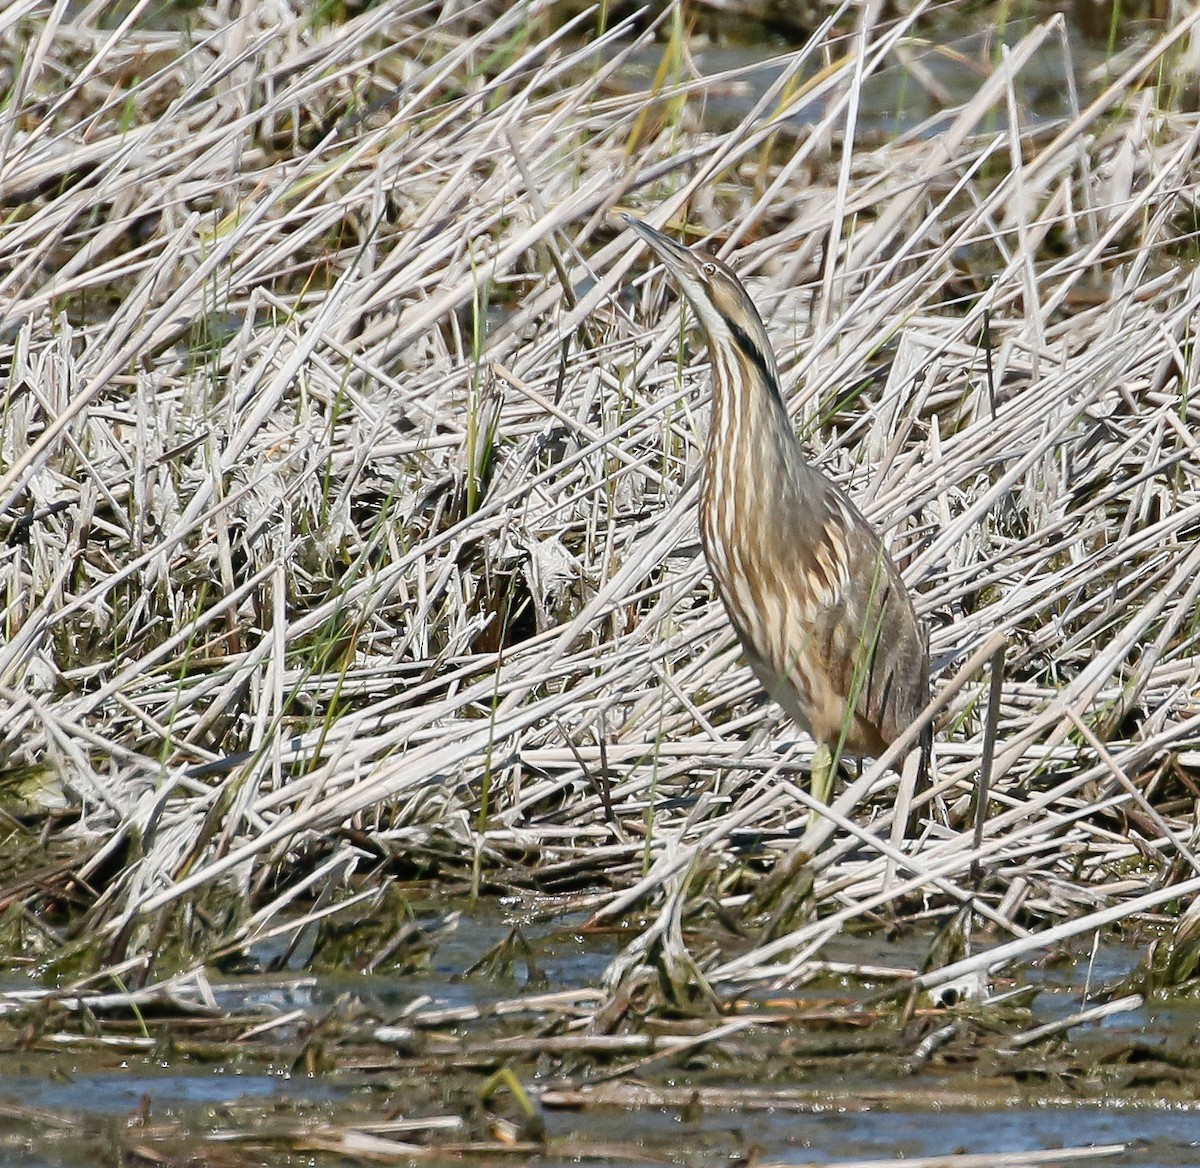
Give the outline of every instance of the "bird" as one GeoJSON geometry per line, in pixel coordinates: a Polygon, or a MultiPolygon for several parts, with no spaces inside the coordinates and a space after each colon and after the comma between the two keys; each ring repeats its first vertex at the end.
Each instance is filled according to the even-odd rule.
{"type": "MultiPolygon", "coordinates": [[[[810,770],[813,799],[827,805],[839,760],[845,755],[879,757],[921,713],[930,698],[929,639],[899,572],[881,538],[844,490],[811,463],[791,424],[768,331],[744,286],[728,265],[701,250],[689,248],[630,214],[621,217],[655,254],[689,302],[708,346],[713,404],[702,461],[699,513],[701,544],[718,593],[748,661],[763,688],[816,743],[810,770]]],[[[923,773],[932,744],[928,726],[920,744],[923,773]]]]}

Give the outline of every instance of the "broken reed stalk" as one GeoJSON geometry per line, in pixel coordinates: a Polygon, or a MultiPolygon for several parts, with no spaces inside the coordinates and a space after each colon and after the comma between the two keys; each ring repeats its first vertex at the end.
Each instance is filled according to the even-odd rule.
{"type": "MultiPolygon", "coordinates": [[[[281,926],[300,903],[287,889],[320,872],[321,913],[370,876],[378,855],[571,869],[591,910],[664,902],[671,859],[699,845],[733,871],[748,831],[788,849],[808,812],[783,794],[807,753],[739,667],[697,551],[692,481],[708,406],[656,306],[611,208],[660,206],[733,259],[765,311],[796,420],[819,461],[887,532],[928,617],[943,678],[994,635],[1010,639],[995,736],[993,814],[977,841],[961,819],[985,749],[982,675],[950,699],[937,745],[938,798],[950,811],[915,854],[857,862],[838,844],[821,854],[812,895],[849,921],[918,892],[953,900],[983,857],[1001,884],[981,894],[990,917],[1022,940],[1030,917],[1119,915],[1172,869],[1175,838],[1193,848],[1188,758],[1200,731],[1195,534],[1200,528],[1191,337],[1200,296],[1189,192],[1196,184],[1195,134],[1180,122],[1135,118],[1133,85],[1170,46],[1150,44],[1119,86],[1046,125],[1024,121],[1024,70],[1036,59],[1074,68],[1056,20],[1030,27],[953,117],[873,140],[858,102],[925,9],[863,31],[864,55],[826,29],[779,61],[779,78],[735,125],[715,131],[698,118],[706,97],[745,75],[666,76],[635,147],[628,137],[648,98],[623,88],[629,56],[653,43],[625,22],[597,35],[586,14],[543,37],[537,4],[505,12],[486,28],[422,25],[401,4],[382,4],[340,25],[314,26],[266,5],[233,27],[199,25],[190,37],[45,23],[38,53],[19,57],[0,196],[23,213],[0,228],[0,360],[7,373],[0,423],[1,759],[37,818],[53,803],[81,811],[82,873],[106,880],[92,923],[116,961],[150,943],[149,919],[209,896],[239,897],[223,947],[281,926]],[[1132,783],[1163,822],[1130,815],[1132,783]],[[828,153],[850,123],[857,128],[849,157],[828,153]]],[[[764,952],[720,976],[791,976],[764,952]]],[[[792,940],[814,955],[834,924],[792,940]]],[[[743,902],[735,881],[717,892],[732,910],[743,902]]]]}

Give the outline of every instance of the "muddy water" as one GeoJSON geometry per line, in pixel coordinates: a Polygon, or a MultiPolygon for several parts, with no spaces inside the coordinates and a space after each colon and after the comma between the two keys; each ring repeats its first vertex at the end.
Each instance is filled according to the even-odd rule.
{"type": "MultiPolygon", "coordinates": [[[[385,1160],[415,1156],[428,1163],[505,1162],[717,1165],[751,1157],[791,1164],[1097,1148],[1087,1161],[1164,1166],[1200,1163],[1200,1111],[1193,1083],[1200,1061],[1200,1009],[1190,1003],[1152,1005],[1071,1031],[1071,1046],[1054,1039],[1035,1050],[1008,1054],[994,1040],[1078,1011],[1083,985],[1116,985],[1141,954],[1135,945],[1064,954],[1026,979],[1032,1001],[1020,1016],[939,1012],[926,1032],[957,1025],[961,1031],[917,1067],[908,1062],[921,1033],[899,1042],[889,1017],[853,1013],[871,1002],[876,987],[840,979],[761,1005],[768,1023],[716,1045],[642,1063],[636,1050],[607,1055],[535,1048],[545,1037],[581,1034],[598,1001],[582,995],[567,1014],[544,995],[596,986],[622,939],[532,923],[494,905],[463,915],[442,934],[424,970],[408,974],[245,975],[213,983],[220,1015],[194,1018],[149,1010],[89,1028],[75,1012],[12,1033],[0,1051],[0,1164],[63,1165],[130,1162],[339,1163],[390,1148],[385,1160]],[[466,974],[510,936],[515,923],[526,946],[506,970],[466,974]],[[487,1080],[503,1064],[511,1067],[535,1114],[530,1125],[507,1088],[489,1093],[487,1080]],[[513,1007],[536,997],[537,1004],[517,1022],[513,1007]],[[507,1004],[503,1017],[486,1017],[497,1003],[507,1004]]],[[[929,938],[841,940],[828,954],[831,960],[912,968],[929,938]]],[[[631,1037],[686,1033],[686,1020],[625,1018],[613,1031],[631,1037]]]]}

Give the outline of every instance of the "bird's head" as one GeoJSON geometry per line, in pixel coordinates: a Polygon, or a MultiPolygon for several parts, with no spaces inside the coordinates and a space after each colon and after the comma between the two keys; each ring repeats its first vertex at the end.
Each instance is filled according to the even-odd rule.
{"type": "Polygon", "coordinates": [[[628,214],[622,214],[622,218],[649,246],[662,262],[686,296],[704,329],[710,349],[732,346],[773,378],[777,377],[774,358],[765,327],[757,310],[739,279],[725,263],[705,253],[687,248],[656,229],[628,214]]]}

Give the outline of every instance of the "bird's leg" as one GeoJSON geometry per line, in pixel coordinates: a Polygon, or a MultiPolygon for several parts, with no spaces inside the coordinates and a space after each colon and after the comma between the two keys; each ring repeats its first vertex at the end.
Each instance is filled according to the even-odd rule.
{"type": "MultiPolygon", "coordinates": [[[[811,782],[810,786],[812,797],[823,804],[828,804],[832,786],[834,767],[834,758],[827,743],[819,741],[814,752],[810,766],[811,782]]],[[[814,809],[810,814],[810,827],[820,819],[820,812],[814,809]]]]}

